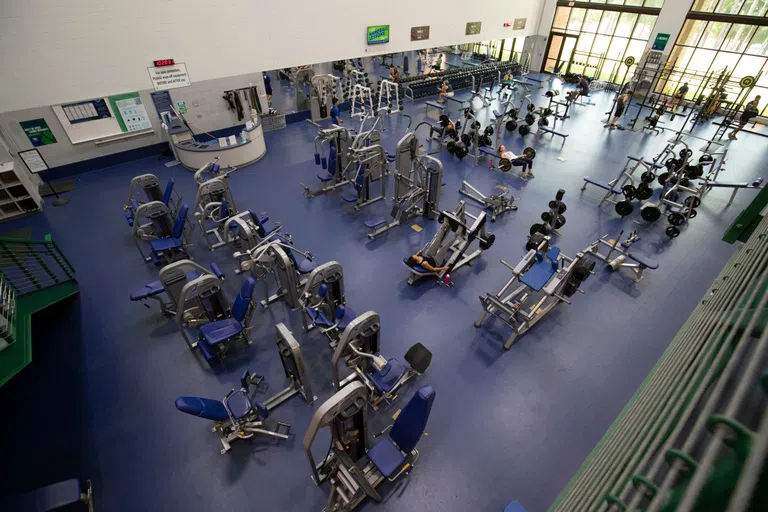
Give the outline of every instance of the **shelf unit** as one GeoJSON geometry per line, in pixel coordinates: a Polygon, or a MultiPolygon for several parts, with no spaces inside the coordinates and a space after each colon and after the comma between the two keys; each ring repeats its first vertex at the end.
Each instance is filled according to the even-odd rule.
{"type": "Polygon", "coordinates": [[[42,201],[37,188],[33,183],[31,177],[22,169],[16,166],[13,160],[5,162],[0,162],[0,222],[41,210],[42,201]]]}

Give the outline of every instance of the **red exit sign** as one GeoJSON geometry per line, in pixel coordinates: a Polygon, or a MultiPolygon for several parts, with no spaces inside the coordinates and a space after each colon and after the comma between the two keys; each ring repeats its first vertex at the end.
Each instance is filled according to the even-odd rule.
{"type": "Polygon", "coordinates": [[[175,60],[173,59],[163,59],[159,60],[154,60],[154,66],[157,67],[170,66],[175,64],[175,60]]]}

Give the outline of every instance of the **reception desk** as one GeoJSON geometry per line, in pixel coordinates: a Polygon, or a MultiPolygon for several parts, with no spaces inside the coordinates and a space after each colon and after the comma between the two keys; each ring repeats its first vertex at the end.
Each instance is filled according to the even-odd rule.
{"type": "Polygon", "coordinates": [[[174,147],[177,158],[185,168],[192,170],[196,170],[218,157],[221,167],[240,167],[248,165],[257,161],[265,155],[266,149],[261,122],[258,118],[250,130],[244,129],[245,138],[237,135],[237,143],[234,145],[220,146],[218,139],[207,142],[197,142],[191,138],[174,143],[174,147]]]}

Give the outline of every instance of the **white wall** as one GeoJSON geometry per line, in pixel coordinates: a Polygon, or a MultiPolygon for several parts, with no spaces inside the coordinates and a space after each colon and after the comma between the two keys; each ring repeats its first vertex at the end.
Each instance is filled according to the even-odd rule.
{"type": "Polygon", "coordinates": [[[668,55],[672,49],[692,4],[694,0],[666,0],[657,20],[657,21],[647,45],[646,51],[651,49],[656,37],[658,33],[667,33],[671,35],[664,51],[664,55],[668,55]]]}
{"type": "Polygon", "coordinates": [[[438,2],[395,0],[384,2],[352,2],[348,0],[290,0],[286,1],[230,0],[218,2],[207,0],[0,0],[0,88],[0,112],[30,108],[147,89],[152,86],[146,69],[154,59],[173,58],[186,64],[193,82],[291,66],[427,47],[533,34],[537,31],[542,0],[442,0],[438,2]],[[366,26],[391,24],[391,43],[369,47],[366,43],[366,26]],[[430,40],[410,42],[410,26],[431,25],[430,40]],[[465,36],[465,23],[480,20],[483,24],[480,36],[465,36]],[[517,31],[502,25],[517,18],[528,18],[526,29],[517,31]]]}

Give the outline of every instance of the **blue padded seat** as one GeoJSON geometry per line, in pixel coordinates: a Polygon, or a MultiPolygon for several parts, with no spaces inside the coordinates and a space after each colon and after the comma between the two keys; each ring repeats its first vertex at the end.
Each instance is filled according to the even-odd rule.
{"type": "Polygon", "coordinates": [[[199,329],[200,333],[205,341],[210,345],[213,345],[222,342],[239,334],[243,328],[239,321],[233,318],[229,318],[201,325],[199,329]]]}
{"type": "Polygon", "coordinates": [[[642,266],[647,268],[653,270],[657,269],[659,265],[657,261],[640,254],[635,254],[627,251],[627,256],[642,266]]]}
{"type": "Polygon", "coordinates": [[[225,407],[222,402],[206,398],[194,397],[180,397],[175,401],[175,405],[178,410],[185,413],[214,421],[227,421],[229,418],[225,407]]]}
{"type": "Polygon", "coordinates": [[[144,286],[144,287],[130,295],[130,301],[138,301],[143,300],[161,293],[165,290],[159,280],[158,281],[154,281],[144,286]]]}
{"type": "MultiPolygon", "coordinates": [[[[381,393],[389,393],[406,371],[404,366],[395,358],[387,359],[387,363],[380,372],[375,370],[368,374],[377,389],[381,393]]],[[[382,354],[378,353],[375,355],[379,356],[382,354]]]]}
{"type": "Polygon", "coordinates": [[[329,327],[334,324],[332,324],[324,313],[318,309],[309,307],[305,308],[305,312],[312,322],[319,326],[324,327],[329,327]]]}
{"type": "Polygon", "coordinates": [[[308,274],[312,272],[318,265],[316,262],[310,261],[306,259],[301,259],[303,260],[299,261],[297,267],[296,267],[300,274],[308,274]]]}
{"type": "Polygon", "coordinates": [[[353,320],[357,317],[356,313],[345,305],[341,305],[337,307],[335,314],[339,329],[344,330],[349,324],[353,320]]]}
{"type": "Polygon", "coordinates": [[[435,390],[430,386],[424,386],[418,390],[406,405],[398,416],[389,433],[388,437],[381,440],[366,452],[369,458],[384,476],[388,478],[400,468],[406,457],[415,447],[425,430],[435,396],[435,390]]]}
{"type": "Polygon", "coordinates": [[[516,500],[511,502],[505,507],[504,512],[526,512],[526,510],[519,501],[516,500]]]}
{"type": "Polygon", "coordinates": [[[252,407],[251,402],[246,394],[240,391],[231,395],[226,402],[226,406],[229,410],[235,419],[239,419],[247,415],[251,411],[252,407]]]}
{"type": "Polygon", "coordinates": [[[540,291],[548,281],[555,273],[557,268],[557,262],[545,259],[539,251],[536,256],[536,261],[532,267],[520,277],[520,281],[535,291],[540,291]]]}
{"type": "Polygon", "coordinates": [[[497,158],[501,158],[497,151],[488,146],[483,146],[479,148],[481,152],[497,158]]]}
{"type": "Polygon", "coordinates": [[[326,182],[330,181],[334,178],[334,174],[330,174],[330,173],[323,176],[322,176],[318,174],[317,177],[321,182],[326,182]]]}
{"type": "Polygon", "coordinates": [[[158,253],[173,249],[180,248],[183,244],[183,240],[176,238],[162,238],[160,239],[154,239],[150,240],[150,247],[153,252],[158,253]]]}
{"type": "Polygon", "coordinates": [[[493,109],[492,112],[495,118],[497,118],[501,117],[502,114],[497,110],[493,109]]]}
{"type": "Polygon", "coordinates": [[[378,226],[386,223],[387,222],[385,218],[378,218],[374,219],[371,219],[364,222],[365,226],[371,229],[378,227],[378,226]]]}
{"type": "Polygon", "coordinates": [[[341,198],[346,202],[350,203],[354,203],[356,202],[358,198],[357,194],[353,195],[342,195],[341,198]]]}

